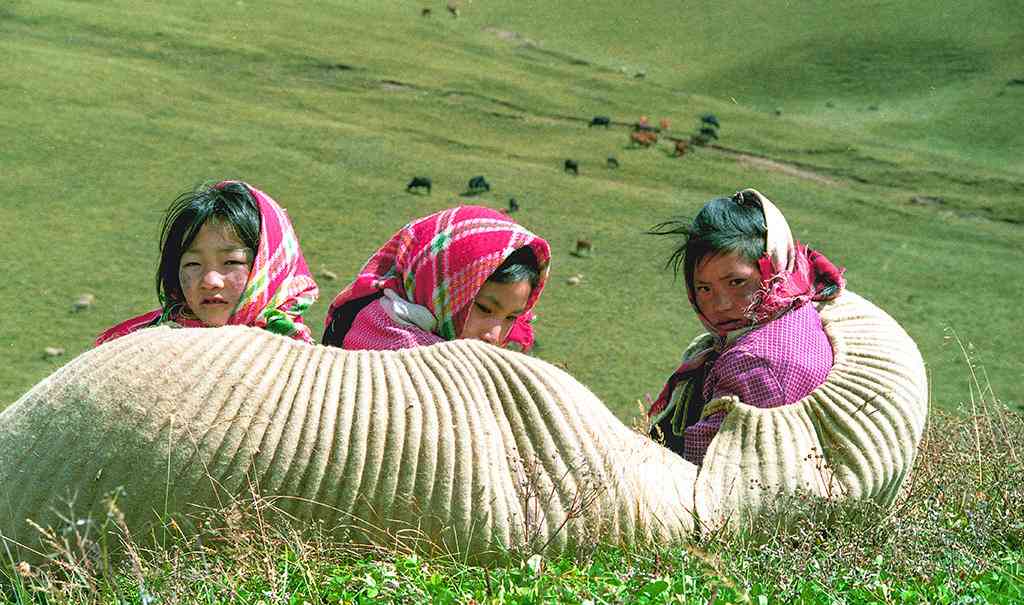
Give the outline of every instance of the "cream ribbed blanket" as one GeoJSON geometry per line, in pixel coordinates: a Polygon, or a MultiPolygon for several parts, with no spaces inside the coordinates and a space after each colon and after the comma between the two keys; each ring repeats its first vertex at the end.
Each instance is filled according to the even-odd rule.
{"type": "Polygon", "coordinates": [[[320,519],[342,539],[388,544],[398,541],[430,551],[455,553],[479,560],[509,549],[569,550],[593,543],[679,543],[689,538],[697,521],[714,524],[758,508],[778,491],[806,490],[890,502],[909,471],[923,427],[927,397],[923,363],[912,341],[888,316],[849,292],[821,310],[837,356],[828,382],[799,404],[763,411],[733,401],[715,402],[732,408],[699,476],[696,468],[618,421],[590,391],[560,369],[540,360],[473,341],[458,341],[398,352],[350,351],[307,345],[260,330],[234,327],[210,330],[160,328],[144,330],[80,355],[0,414],[0,531],[7,539],[33,545],[37,538],[24,519],[53,524],[71,498],[77,516],[102,515],[102,497],[119,486],[125,489],[119,501],[129,526],[141,532],[158,519],[222,505],[255,486],[280,509],[302,521],[320,519]],[[770,489],[749,490],[750,479],[758,479],[770,489]]]}
{"type": "Polygon", "coordinates": [[[735,525],[747,519],[777,494],[810,494],[837,500],[871,500],[883,505],[891,505],[912,467],[928,411],[928,385],[923,360],[914,342],[891,317],[863,298],[847,290],[838,299],[818,307],[834,353],[834,364],[824,384],[795,404],[769,409],[754,408],[731,396],[708,403],[729,411],[703,462],[695,490],[697,509],[702,522],[713,527],[725,522],[735,525]]]}

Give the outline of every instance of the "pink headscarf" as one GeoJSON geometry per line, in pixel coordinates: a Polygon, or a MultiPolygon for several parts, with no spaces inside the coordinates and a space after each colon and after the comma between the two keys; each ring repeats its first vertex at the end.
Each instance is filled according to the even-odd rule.
{"type": "MultiPolygon", "coordinates": [[[[549,244],[498,211],[478,206],[461,206],[438,212],[411,222],[400,230],[366,262],[356,278],[331,303],[325,323],[328,327],[335,318],[335,311],[346,303],[383,292],[388,305],[400,308],[412,321],[400,323],[390,322],[386,330],[362,335],[361,341],[369,342],[372,349],[403,349],[414,342],[424,343],[457,338],[468,315],[471,303],[492,273],[517,249],[529,247],[536,258],[540,271],[539,281],[530,294],[523,314],[517,320],[503,344],[514,341],[527,351],[533,344],[532,311],[546,283],[550,261],[549,244]]],[[[350,330],[362,330],[357,320],[350,330]]]]}
{"type": "MultiPolygon", "coordinates": [[[[287,213],[270,196],[246,183],[238,181],[223,181],[213,186],[217,190],[233,183],[241,183],[256,201],[261,220],[259,242],[248,278],[246,288],[228,321],[228,325],[245,325],[257,327],[312,344],[310,330],[302,321],[301,316],[318,297],[318,288],[309,271],[287,213]]],[[[162,307],[127,320],[103,332],[95,341],[96,346],[143,328],[170,321],[185,327],[207,327],[202,321],[190,316],[184,306],[184,300],[165,300],[162,307]]]]}
{"type": "Polygon", "coordinates": [[[845,287],[844,269],[837,267],[823,255],[794,240],[787,222],[776,206],[759,192],[753,189],[745,189],[736,193],[732,199],[735,204],[756,204],[761,208],[765,217],[766,235],[766,252],[758,261],[762,278],[761,287],[744,314],[750,321],[749,325],[727,332],[720,332],[700,311],[692,285],[687,282],[687,292],[691,304],[704,326],[713,337],[711,346],[698,352],[682,363],[665,385],[647,413],[652,418],[666,408],[677,384],[695,375],[711,355],[715,355],[752,329],[808,302],[830,300],[838,296],[845,287]]]}

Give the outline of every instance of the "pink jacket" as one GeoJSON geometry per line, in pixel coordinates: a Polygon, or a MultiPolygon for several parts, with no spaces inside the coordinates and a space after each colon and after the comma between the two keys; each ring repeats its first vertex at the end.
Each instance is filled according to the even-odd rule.
{"type": "MultiPolygon", "coordinates": [[[[825,382],[833,363],[832,349],[813,304],[805,304],[745,334],[711,363],[703,385],[703,394],[706,401],[727,395],[735,395],[746,404],[763,408],[771,408],[797,402],[825,382]]],[[[684,458],[698,465],[702,463],[707,448],[718,431],[725,414],[719,411],[685,429],[684,458]]]]}

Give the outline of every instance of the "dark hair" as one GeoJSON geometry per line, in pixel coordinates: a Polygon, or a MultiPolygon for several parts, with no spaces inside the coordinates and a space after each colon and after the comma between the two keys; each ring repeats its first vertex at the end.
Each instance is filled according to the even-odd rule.
{"type": "Polygon", "coordinates": [[[509,283],[529,281],[532,288],[536,288],[540,279],[540,268],[535,254],[529,246],[524,246],[516,250],[506,258],[500,266],[486,280],[498,283],[509,283]]]}
{"type": "Polygon", "coordinates": [[[178,196],[167,209],[162,225],[159,245],[160,251],[160,260],[156,276],[157,295],[162,305],[181,303],[183,298],[179,276],[180,258],[191,245],[203,225],[210,219],[219,220],[231,228],[244,245],[254,251],[258,249],[261,218],[257,203],[244,184],[239,181],[216,185],[204,184],[178,196]]]}
{"type": "Polygon", "coordinates": [[[738,252],[746,260],[756,263],[765,253],[767,232],[763,210],[753,196],[737,194],[736,196],[715,198],[705,204],[692,221],[680,219],[662,222],[647,232],[654,235],[685,236],[666,262],[666,268],[671,266],[677,277],[681,264],[687,287],[692,290],[695,268],[705,257],[738,252]]]}

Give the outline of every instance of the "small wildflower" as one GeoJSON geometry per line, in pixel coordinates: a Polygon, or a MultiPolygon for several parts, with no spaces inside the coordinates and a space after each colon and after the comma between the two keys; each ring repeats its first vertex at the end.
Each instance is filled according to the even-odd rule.
{"type": "Polygon", "coordinates": [[[25,561],[20,561],[16,566],[16,570],[19,575],[25,578],[31,577],[33,571],[29,563],[25,561]]]}

